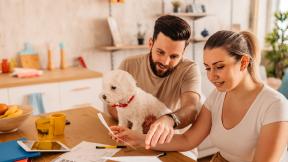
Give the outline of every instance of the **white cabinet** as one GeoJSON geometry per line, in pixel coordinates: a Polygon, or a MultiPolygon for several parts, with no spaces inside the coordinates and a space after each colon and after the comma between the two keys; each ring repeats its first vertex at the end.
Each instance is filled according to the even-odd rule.
{"type": "Polygon", "coordinates": [[[0,89],[0,103],[8,103],[9,100],[8,95],[8,89],[4,88],[2,89],[0,89]]]}
{"type": "Polygon", "coordinates": [[[100,94],[102,91],[102,82],[103,82],[102,78],[99,78],[95,80],[94,85],[95,83],[94,87],[95,85],[94,89],[95,87],[96,96],[93,97],[93,100],[95,100],[93,103],[94,108],[95,107],[102,112],[104,112],[104,104],[102,100],[100,98],[100,94]]]}
{"type": "Polygon", "coordinates": [[[99,95],[101,91],[102,84],[102,80],[101,78],[97,78],[95,79],[89,79],[73,81],[65,82],[61,82],[59,88],[60,86],[60,97],[61,107],[65,109],[70,108],[80,107],[87,106],[91,105],[97,108],[98,110],[103,111],[103,106],[102,102],[99,97],[99,95]]]}
{"type": "Polygon", "coordinates": [[[85,79],[79,80],[58,82],[52,83],[39,84],[26,86],[22,86],[7,88],[0,88],[0,103],[16,104],[23,105],[29,105],[28,97],[31,95],[40,94],[42,98],[42,101],[44,106],[45,112],[49,112],[60,111],[66,109],[80,107],[88,106],[92,106],[96,108],[101,111],[103,111],[103,104],[99,97],[102,87],[102,78],[95,78],[91,79],[85,79]]]}
{"type": "Polygon", "coordinates": [[[60,106],[61,106],[60,103],[59,84],[57,83],[51,83],[47,84],[42,84],[29,86],[25,86],[9,88],[8,93],[9,91],[9,104],[15,104],[24,105],[28,105],[29,103],[28,98],[30,95],[34,95],[37,93],[39,93],[42,97],[43,104],[44,106],[45,112],[50,112],[59,110],[60,106]]]}

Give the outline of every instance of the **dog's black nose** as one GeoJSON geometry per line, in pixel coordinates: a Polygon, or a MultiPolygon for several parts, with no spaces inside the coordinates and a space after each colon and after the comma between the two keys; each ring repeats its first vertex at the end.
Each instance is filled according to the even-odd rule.
{"type": "Polygon", "coordinates": [[[102,97],[105,101],[107,97],[106,96],[106,95],[102,95],[102,97]]]}

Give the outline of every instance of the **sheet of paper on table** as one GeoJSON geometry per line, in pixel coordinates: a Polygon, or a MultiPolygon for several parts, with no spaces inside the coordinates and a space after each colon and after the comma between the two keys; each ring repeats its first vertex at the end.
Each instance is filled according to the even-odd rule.
{"type": "Polygon", "coordinates": [[[197,154],[192,150],[184,152],[178,152],[194,160],[197,160],[198,154],[197,154]]]}
{"type": "Polygon", "coordinates": [[[60,155],[58,158],[53,161],[54,162],[62,162],[66,160],[66,161],[81,162],[105,162],[106,160],[102,158],[104,157],[110,157],[114,155],[116,153],[122,149],[114,149],[116,148],[110,149],[96,149],[96,146],[103,146],[106,144],[95,143],[84,141],[82,141],[82,142],[73,148],[72,148],[70,152],[60,155]]]}
{"type": "Polygon", "coordinates": [[[120,157],[103,157],[103,159],[110,160],[112,160],[122,162],[149,162],[147,161],[152,162],[161,162],[161,160],[156,157],[158,156],[122,156],[120,157]]]}

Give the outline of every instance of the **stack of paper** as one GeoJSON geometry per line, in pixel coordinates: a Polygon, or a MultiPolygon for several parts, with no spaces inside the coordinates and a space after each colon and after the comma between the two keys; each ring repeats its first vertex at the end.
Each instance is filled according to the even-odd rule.
{"type": "Polygon", "coordinates": [[[116,161],[123,162],[149,162],[147,161],[152,162],[161,162],[161,160],[156,157],[158,156],[123,156],[119,157],[104,157],[103,159],[116,161]]]}
{"type": "Polygon", "coordinates": [[[110,157],[112,156],[119,151],[121,150],[119,149],[96,149],[96,146],[105,146],[104,144],[82,141],[81,143],[76,146],[69,152],[61,155],[61,156],[54,160],[54,162],[62,162],[66,160],[66,161],[85,162],[104,162],[105,160],[101,158],[106,157],[110,157]]]}

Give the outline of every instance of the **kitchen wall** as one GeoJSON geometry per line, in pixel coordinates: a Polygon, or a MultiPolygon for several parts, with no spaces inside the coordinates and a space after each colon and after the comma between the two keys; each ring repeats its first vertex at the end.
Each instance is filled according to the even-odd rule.
{"type": "MultiPolygon", "coordinates": [[[[112,41],[110,32],[105,18],[109,15],[109,5],[108,0],[0,0],[0,59],[16,57],[18,51],[22,49],[25,42],[30,42],[41,58],[41,63],[42,67],[46,68],[46,58],[47,44],[50,44],[54,55],[53,58],[54,66],[59,66],[59,49],[58,45],[61,41],[64,43],[66,54],[66,60],[69,65],[73,65],[73,60],[79,55],[83,56],[89,68],[97,71],[104,72],[110,70],[111,66],[111,56],[109,52],[99,50],[100,46],[111,45],[112,41]]],[[[111,14],[116,19],[124,44],[136,44],[137,22],[143,23],[147,31],[147,38],[151,36],[155,19],[158,17],[162,10],[162,0],[126,0],[125,4],[113,4],[111,10],[111,14]]],[[[232,23],[241,24],[241,29],[247,29],[249,21],[249,10],[250,0],[196,0],[196,2],[204,4],[209,16],[195,21],[195,28],[196,36],[200,36],[200,33],[203,28],[207,28],[210,34],[221,29],[230,29],[231,19],[232,12],[232,23]],[[231,13],[231,2],[233,2],[233,10],[231,13]]],[[[148,52],[147,50],[133,50],[129,51],[120,51],[114,53],[114,62],[116,68],[125,56],[148,52]]],[[[192,53],[192,49],[190,46],[186,51],[186,56],[195,59],[202,66],[202,54],[203,42],[195,45],[196,47],[195,54],[192,53]]],[[[205,78],[205,73],[202,69],[203,83],[206,88],[205,92],[210,90],[209,84],[205,78]]],[[[164,8],[167,12],[171,11],[170,3],[164,8]]],[[[190,23],[192,24],[192,20],[186,19],[190,23]]]]}
{"type": "Polygon", "coordinates": [[[61,41],[64,43],[68,64],[72,64],[72,59],[79,55],[82,55],[86,58],[93,61],[87,63],[92,67],[91,68],[98,70],[109,69],[109,57],[105,58],[106,54],[97,50],[97,47],[109,44],[111,40],[107,26],[106,19],[108,12],[108,5],[107,1],[99,0],[38,0],[0,0],[0,58],[9,57],[7,58],[15,57],[17,52],[22,49],[25,42],[31,43],[37,52],[40,54],[42,67],[46,67],[46,57],[47,43],[50,43],[54,54],[54,60],[55,66],[59,64],[59,50],[58,45],[61,41]],[[99,62],[104,62],[105,64],[99,66],[99,62]]]}

